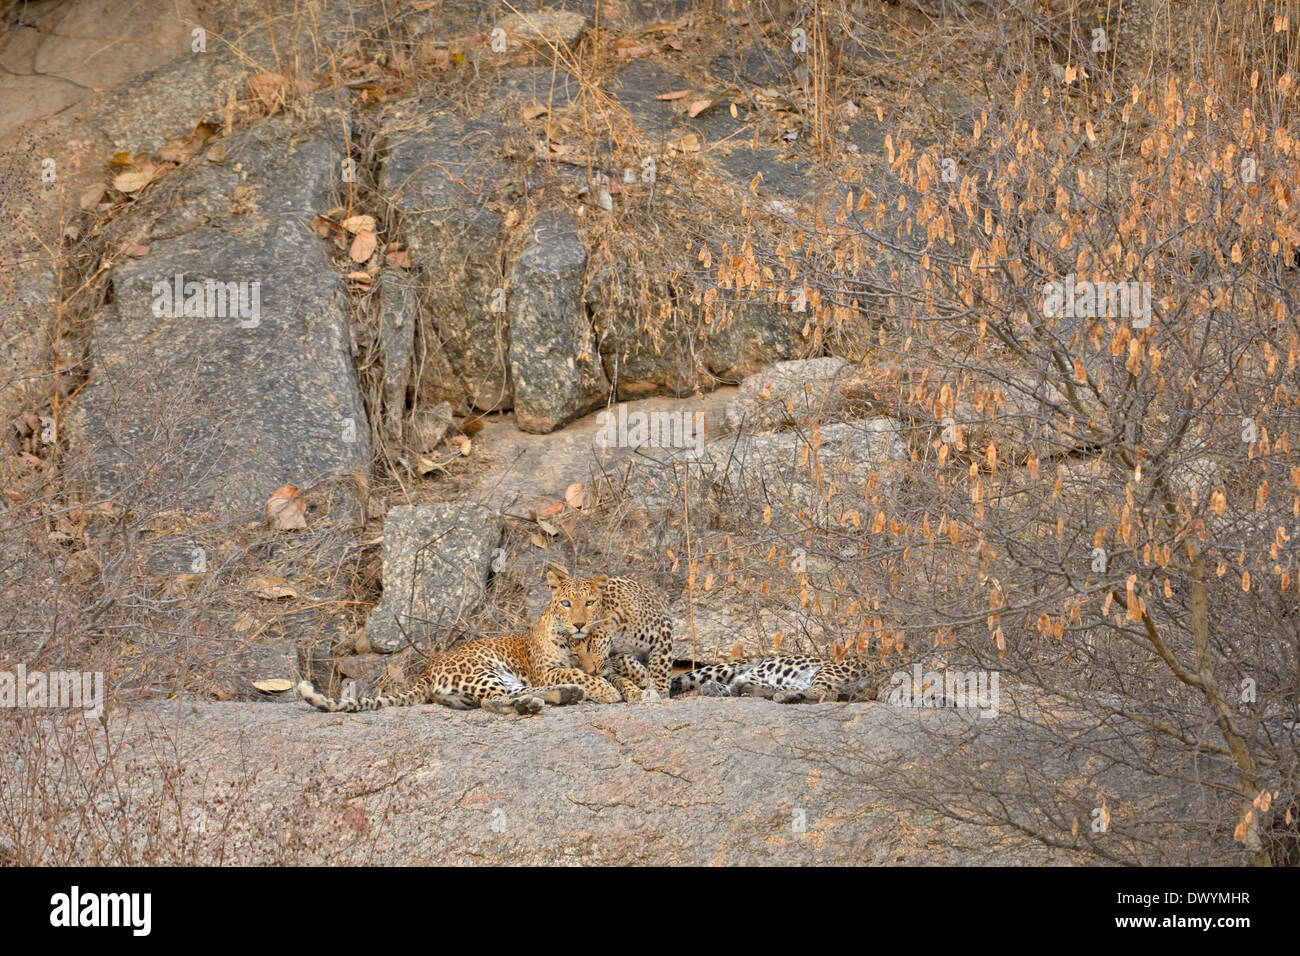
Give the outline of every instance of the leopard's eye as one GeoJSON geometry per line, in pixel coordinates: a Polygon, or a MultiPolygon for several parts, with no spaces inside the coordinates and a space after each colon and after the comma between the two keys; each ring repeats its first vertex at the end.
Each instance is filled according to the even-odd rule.
{"type": "Polygon", "coordinates": [[[563,607],[568,608],[572,606],[568,600],[565,600],[561,602],[561,603],[563,607]]]}
{"type": "Polygon", "coordinates": [[[593,605],[593,604],[597,603],[595,599],[590,599],[586,601],[586,605],[589,606],[593,605]]]}

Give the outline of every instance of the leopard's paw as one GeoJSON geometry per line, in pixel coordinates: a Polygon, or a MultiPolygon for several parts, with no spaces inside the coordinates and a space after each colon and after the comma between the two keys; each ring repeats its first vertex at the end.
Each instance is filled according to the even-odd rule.
{"type": "Polygon", "coordinates": [[[567,705],[577,703],[584,699],[585,695],[585,689],[579,685],[573,684],[567,684],[558,686],[559,694],[557,705],[567,705]]]}
{"type": "Polygon", "coordinates": [[[544,708],[544,701],[540,698],[535,696],[525,695],[514,699],[512,702],[515,709],[518,714],[524,716],[530,716],[538,714],[544,708]]]}

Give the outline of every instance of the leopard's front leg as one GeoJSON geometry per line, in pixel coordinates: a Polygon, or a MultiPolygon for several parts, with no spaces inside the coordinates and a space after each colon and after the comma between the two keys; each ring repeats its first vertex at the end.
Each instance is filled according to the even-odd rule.
{"type": "Polygon", "coordinates": [[[670,689],[673,660],[671,634],[668,639],[662,642],[660,646],[653,648],[648,656],[647,665],[652,685],[661,698],[667,700],[670,696],[670,689]]]}
{"type": "Polygon", "coordinates": [[[657,699],[658,695],[654,687],[648,670],[639,660],[628,655],[615,655],[608,658],[602,674],[619,689],[625,701],[643,701],[657,699]]]}
{"type": "Polygon", "coordinates": [[[537,675],[539,682],[547,685],[560,684],[575,684],[581,686],[585,693],[584,699],[600,703],[615,703],[623,699],[618,689],[602,677],[589,674],[579,668],[551,668],[537,675]]]}

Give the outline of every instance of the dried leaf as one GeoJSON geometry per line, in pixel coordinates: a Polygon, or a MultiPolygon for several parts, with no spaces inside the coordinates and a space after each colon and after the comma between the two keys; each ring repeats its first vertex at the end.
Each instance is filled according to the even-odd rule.
{"type": "Polygon", "coordinates": [[[342,225],[338,222],[326,216],[321,215],[317,215],[309,223],[310,228],[319,236],[323,238],[342,235],[342,225]]]}
{"type": "Polygon", "coordinates": [[[107,190],[107,187],[102,183],[98,183],[86,189],[79,197],[78,202],[79,208],[85,211],[94,211],[97,207],[107,190]]]}
{"type": "Polygon", "coordinates": [[[351,259],[356,262],[363,263],[369,260],[376,250],[378,242],[376,235],[372,231],[364,230],[357,233],[351,245],[349,253],[351,259]]]}
{"type": "Polygon", "coordinates": [[[664,101],[673,101],[684,98],[693,91],[690,88],[657,95],[654,99],[664,101]]]}
{"type": "Polygon", "coordinates": [[[565,492],[565,500],[570,507],[576,509],[581,509],[585,501],[585,493],[583,484],[578,481],[569,485],[565,492]]]}
{"type": "Polygon", "coordinates": [[[299,593],[286,579],[279,577],[259,577],[249,580],[250,589],[255,596],[264,600],[274,600],[300,597],[299,593]]]}
{"type": "Polygon", "coordinates": [[[713,105],[714,100],[710,99],[701,99],[692,102],[688,107],[687,114],[688,118],[694,118],[706,110],[713,105]]]}
{"type": "Polygon", "coordinates": [[[267,502],[265,511],[267,519],[271,526],[278,530],[301,530],[307,527],[305,516],[306,504],[298,495],[300,490],[294,485],[285,485],[276,490],[267,502]]]}
{"type": "Polygon", "coordinates": [[[256,681],[252,682],[252,686],[258,690],[267,693],[281,693],[289,690],[294,686],[292,681],[281,678],[256,681]]]}
{"type": "Polygon", "coordinates": [[[376,232],[376,222],[373,216],[367,215],[356,215],[345,219],[342,223],[342,227],[350,234],[356,234],[363,231],[376,232]]]}
{"type": "Polygon", "coordinates": [[[114,177],[113,187],[119,191],[128,194],[137,192],[145,187],[153,179],[151,174],[136,169],[123,172],[114,177]]]}

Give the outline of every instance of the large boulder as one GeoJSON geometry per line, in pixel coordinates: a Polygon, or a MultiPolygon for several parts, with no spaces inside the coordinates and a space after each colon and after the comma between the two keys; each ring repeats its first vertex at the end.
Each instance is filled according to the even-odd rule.
{"type": "Polygon", "coordinates": [[[835,355],[818,358],[779,362],[748,377],[741,383],[738,395],[727,404],[726,423],[732,430],[773,428],[788,423],[802,425],[826,421],[841,411],[843,404],[840,388],[850,364],[835,355]]]}
{"type": "MultiPolygon", "coordinates": [[[[457,384],[473,406],[484,411],[509,408],[513,401],[509,356],[510,337],[505,307],[504,279],[500,267],[502,216],[488,204],[505,175],[496,155],[503,139],[500,127],[491,121],[469,121],[449,111],[429,116],[430,105],[413,100],[396,104],[385,118],[390,127],[388,155],[379,174],[379,187],[395,212],[389,233],[408,243],[412,263],[422,275],[421,298],[427,328],[422,336],[426,350],[443,354],[459,380],[457,384]]],[[[429,382],[440,398],[450,398],[446,382],[429,382]]]]}
{"type": "MultiPolygon", "coordinates": [[[[116,832],[142,817],[159,820],[158,837],[141,850],[94,838],[71,811],[22,846],[23,862],[200,864],[231,860],[242,865],[453,864],[842,865],[846,864],[1019,865],[1078,862],[1087,837],[1071,835],[1071,819],[1104,801],[1114,812],[1106,850],[1138,863],[1157,857],[1194,864],[1238,862],[1241,854],[1231,839],[1192,822],[1205,816],[1194,788],[1097,758],[1092,746],[1061,747],[1059,736],[1029,740],[1015,719],[982,720],[967,711],[896,707],[887,703],[784,705],[762,700],[701,699],[547,708],[537,717],[515,718],[429,705],[351,715],[316,712],[303,703],[280,707],[189,702],[181,709],[171,702],[113,712],[106,743],[132,770],[111,794],[89,796],[66,777],[49,780],[46,799],[78,807],[94,799],[102,832],[116,832]],[[1013,823],[991,828],[967,809],[982,798],[966,789],[953,769],[975,753],[995,787],[981,803],[996,815],[1004,793],[1065,792],[1067,806],[1021,801],[1013,823]],[[296,835],[291,845],[264,836],[288,828],[296,835]],[[175,812],[177,790],[184,793],[184,814],[175,812]],[[249,762],[249,741],[256,742],[258,760],[249,762]]],[[[79,761],[95,766],[107,735],[78,736],[79,761]]],[[[1073,720],[1062,729],[1104,746],[1100,731],[1073,720]]]]}
{"type": "Polygon", "coordinates": [[[836,423],[814,429],[766,434],[740,435],[711,443],[705,450],[705,474],[719,491],[728,508],[760,521],[770,506],[773,526],[805,516],[836,526],[856,510],[860,520],[873,518],[872,501],[887,499],[897,486],[897,467],[907,460],[908,450],[897,421],[885,418],[836,423]]]}
{"type": "Polygon", "coordinates": [[[587,253],[573,220],[563,211],[551,209],[542,213],[529,230],[528,244],[518,258],[511,275],[509,303],[511,338],[510,363],[515,389],[515,414],[518,427],[527,432],[547,433],[603,403],[609,386],[603,371],[582,299],[587,253]]]}
{"type": "Polygon", "coordinates": [[[75,441],[102,493],[111,496],[141,496],[157,504],[243,513],[259,511],[274,491],[285,483],[305,487],[365,472],[369,462],[369,430],[351,359],[347,309],[330,263],[318,241],[293,220],[284,219],[250,236],[227,235],[208,227],[153,245],[148,256],[120,267],[112,277],[114,304],[95,325],[94,374],[78,400],[75,441]],[[182,283],[182,306],[177,315],[175,285],[182,283]],[[226,285],[224,298],[214,290],[226,285]]]}
{"type": "Polygon", "coordinates": [[[389,654],[408,645],[421,646],[449,630],[453,624],[483,600],[492,559],[502,533],[502,522],[496,514],[480,506],[439,503],[393,507],[386,516],[383,535],[383,596],[366,621],[366,639],[371,649],[389,654]]]}
{"type": "Polygon", "coordinates": [[[412,369],[416,326],[418,319],[415,286],[410,276],[402,271],[390,269],[380,274],[378,283],[379,335],[383,366],[382,389],[382,425],[385,437],[391,441],[401,440],[412,369]]]}

